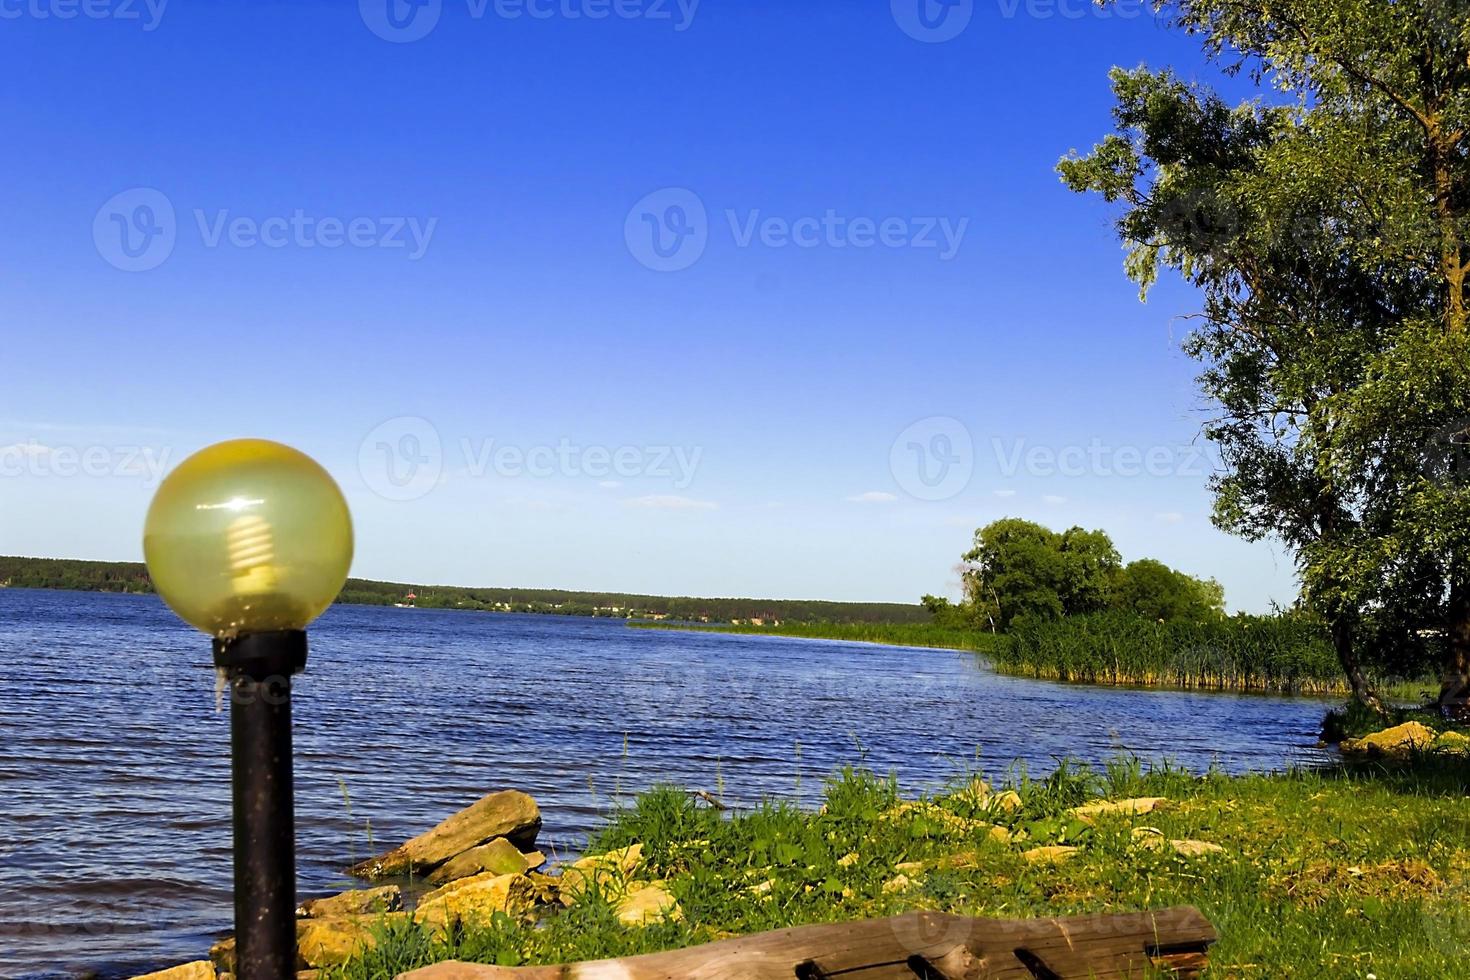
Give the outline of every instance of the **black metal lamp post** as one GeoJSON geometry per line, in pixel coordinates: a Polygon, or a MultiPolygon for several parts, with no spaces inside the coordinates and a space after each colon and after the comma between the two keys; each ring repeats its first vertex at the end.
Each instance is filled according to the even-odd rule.
{"type": "Polygon", "coordinates": [[[145,554],[155,589],[182,619],[214,637],[214,663],[230,693],[233,793],[236,977],[240,980],[290,980],[296,971],[294,820],[291,711],[291,677],[305,669],[308,625],[332,603],[345,581],[353,551],[351,519],[341,491],[324,468],[292,448],[261,440],[239,440],[214,445],[189,458],[162,483],[149,509],[144,539],[145,554]]]}

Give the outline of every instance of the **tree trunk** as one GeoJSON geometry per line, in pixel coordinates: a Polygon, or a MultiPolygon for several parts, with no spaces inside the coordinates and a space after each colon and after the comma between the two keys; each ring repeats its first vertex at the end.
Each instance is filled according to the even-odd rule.
{"type": "Polygon", "coordinates": [[[1378,714],[1386,717],[1388,713],[1379,698],[1372,690],[1358,662],[1355,650],[1355,632],[1352,624],[1344,617],[1334,619],[1331,628],[1332,641],[1340,663],[1349,681],[1354,699],[1378,714]]]}
{"type": "Polygon", "coordinates": [[[1458,720],[1470,720],[1470,581],[1462,574],[1455,578],[1451,585],[1446,621],[1446,655],[1439,701],[1440,710],[1447,717],[1458,720]]]}

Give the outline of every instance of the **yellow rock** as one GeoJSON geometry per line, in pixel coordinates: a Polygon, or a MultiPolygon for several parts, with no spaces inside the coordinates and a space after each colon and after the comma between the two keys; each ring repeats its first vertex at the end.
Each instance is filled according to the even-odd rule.
{"type": "Polygon", "coordinates": [[[301,916],[315,918],[397,911],[402,908],[402,895],[399,886],[391,885],[377,888],[346,891],[331,897],[310,900],[303,902],[299,910],[301,916]]]}
{"type": "Polygon", "coordinates": [[[383,918],[377,915],[303,920],[298,923],[298,960],[310,967],[318,968],[343,964],[374,944],[373,927],[383,918]]]}
{"type": "Polygon", "coordinates": [[[1013,812],[1020,809],[1022,805],[1021,799],[1016,792],[1007,790],[988,798],[985,804],[986,809],[1002,812],[1013,812]]]}
{"type": "Polygon", "coordinates": [[[1163,804],[1168,802],[1167,798],[1156,797],[1134,798],[1115,801],[1099,801],[1070,809],[1071,814],[1086,823],[1091,823],[1100,817],[1119,816],[1134,816],[1150,813],[1163,804]]]}
{"type": "Polygon", "coordinates": [[[134,977],[132,980],[216,980],[216,971],[213,962],[206,960],[184,964],[167,969],[134,977]]]}
{"type": "Polygon", "coordinates": [[[955,834],[965,834],[983,823],[960,816],[930,801],[904,801],[880,814],[880,819],[887,821],[921,818],[930,821],[946,833],[955,834]]]}
{"type": "Polygon", "coordinates": [[[891,893],[904,890],[912,886],[912,880],[905,874],[899,874],[883,884],[882,889],[883,893],[891,893]]]}
{"type": "Polygon", "coordinates": [[[1189,858],[1197,858],[1224,852],[1224,848],[1217,844],[1196,840],[1185,839],[1181,840],[1170,840],[1170,845],[1178,855],[1189,858]]]}
{"type": "MultiPolygon", "coordinates": [[[[374,943],[373,931],[379,923],[404,918],[405,913],[397,912],[326,918],[303,919],[297,920],[298,967],[317,968],[342,964],[374,943]]],[[[233,936],[214,944],[209,951],[211,959],[221,975],[232,973],[235,963],[236,940],[233,936]]]]}
{"type": "Polygon", "coordinates": [[[1370,755],[1404,756],[1415,750],[1427,749],[1436,739],[1435,731],[1415,720],[1356,739],[1346,739],[1339,745],[1342,752],[1370,755]]]}
{"type": "Polygon", "coordinates": [[[1451,731],[1440,734],[1430,746],[1430,750],[1435,753],[1461,755],[1470,754],[1470,737],[1458,732],[1451,731]]]}
{"type": "Polygon", "coordinates": [[[910,861],[908,862],[902,862],[895,865],[895,870],[901,873],[918,872],[923,870],[925,864],[921,861],[910,861]]]}
{"type": "Polygon", "coordinates": [[[990,827],[987,835],[989,839],[1002,844],[1009,844],[1016,836],[1007,828],[999,825],[990,827]]]}
{"type": "Polygon", "coordinates": [[[1023,853],[1022,857],[1029,863],[1060,863],[1069,859],[1079,852],[1080,848],[1072,846],[1053,845],[1034,848],[1023,853]]]}
{"type": "Polygon", "coordinates": [[[530,855],[524,854],[507,839],[502,837],[470,849],[452,858],[429,875],[428,882],[435,884],[453,881],[486,872],[501,874],[521,873],[544,863],[544,859],[537,851],[530,855]]]}
{"type": "Polygon", "coordinates": [[[602,887],[625,880],[632,876],[642,862],[643,844],[637,843],[607,853],[583,857],[565,869],[559,879],[560,898],[563,903],[569,905],[575,901],[576,896],[592,883],[602,887]]]}
{"type": "Polygon", "coordinates": [[[676,900],[660,883],[646,883],[635,887],[617,903],[617,914],[620,922],[628,926],[641,926],[667,919],[682,919],[682,913],[676,900]]]}
{"type": "Polygon", "coordinates": [[[507,790],[490,794],[448,818],[432,829],[408,841],[393,851],[353,867],[349,872],[364,877],[376,877],[405,873],[415,868],[435,867],[464,852],[499,837],[506,837],[519,846],[531,847],[541,826],[541,816],[534,798],[519,791],[507,790]]]}
{"type": "Polygon", "coordinates": [[[1205,841],[1188,839],[1169,839],[1153,828],[1136,828],[1131,835],[1138,846],[1151,850],[1158,851],[1168,848],[1184,858],[1201,858],[1213,854],[1224,853],[1225,849],[1219,845],[1205,841]]]}
{"type": "Polygon", "coordinates": [[[442,924],[454,918],[490,918],[496,911],[519,916],[534,905],[536,898],[536,888],[524,874],[497,874],[486,872],[450,884],[427,894],[419,902],[414,913],[416,919],[434,924],[442,924]]]}

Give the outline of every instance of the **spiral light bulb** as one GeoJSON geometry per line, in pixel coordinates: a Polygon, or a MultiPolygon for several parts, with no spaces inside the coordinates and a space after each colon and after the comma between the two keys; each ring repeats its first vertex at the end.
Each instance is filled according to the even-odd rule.
{"type": "Polygon", "coordinates": [[[145,529],[144,550],[155,588],[180,617],[203,631],[222,638],[259,631],[303,629],[329,606],[344,584],[353,552],[351,520],[344,498],[331,476],[309,457],[281,444],[259,440],[239,440],[211,446],[189,458],[166,478],[151,504],[145,529]]]}

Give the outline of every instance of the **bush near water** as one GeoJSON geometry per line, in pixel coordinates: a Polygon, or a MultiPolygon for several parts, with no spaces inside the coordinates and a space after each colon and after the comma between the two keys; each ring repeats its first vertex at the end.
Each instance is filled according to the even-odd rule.
{"type": "Polygon", "coordinates": [[[1160,622],[1118,610],[1054,620],[1028,620],[1013,627],[1007,643],[998,644],[989,654],[998,671],[1040,678],[1091,683],[1302,693],[1342,693],[1348,690],[1340,665],[1321,624],[1302,616],[1237,616],[1198,622],[1160,622]]]}

